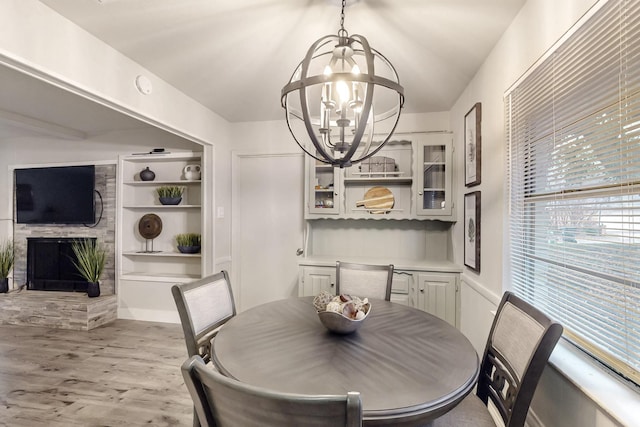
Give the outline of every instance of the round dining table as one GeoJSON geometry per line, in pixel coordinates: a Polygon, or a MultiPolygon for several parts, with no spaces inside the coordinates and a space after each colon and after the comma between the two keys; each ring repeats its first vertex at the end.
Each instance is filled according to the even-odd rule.
{"type": "Polygon", "coordinates": [[[453,408],[474,388],[479,372],[478,356],[472,345],[461,332],[443,320],[418,309],[382,300],[371,300],[371,310],[359,330],[347,335],[336,334],[327,330],[321,323],[314,307],[312,296],[279,300],[254,307],[235,316],[223,326],[213,341],[212,350],[214,362],[222,373],[242,382],[282,392],[319,395],[328,394],[345,394],[350,391],[360,392],[363,408],[363,426],[423,426],[453,408]]]}

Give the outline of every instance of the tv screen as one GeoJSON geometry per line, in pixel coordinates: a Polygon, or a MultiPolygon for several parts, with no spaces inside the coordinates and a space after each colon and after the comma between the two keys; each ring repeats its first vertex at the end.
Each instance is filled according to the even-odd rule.
{"type": "Polygon", "coordinates": [[[41,168],[15,169],[17,223],[34,224],[93,224],[95,220],[94,190],[95,186],[95,165],[85,166],[49,167],[41,168]]]}

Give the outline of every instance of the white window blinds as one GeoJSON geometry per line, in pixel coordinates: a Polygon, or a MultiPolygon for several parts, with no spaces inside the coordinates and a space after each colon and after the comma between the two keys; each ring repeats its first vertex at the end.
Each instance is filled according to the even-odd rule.
{"type": "Polygon", "coordinates": [[[509,254],[510,284],[515,292],[562,323],[568,338],[628,378],[640,381],[640,2],[632,0],[609,0],[532,71],[507,93],[505,100],[506,133],[508,145],[509,254]]]}

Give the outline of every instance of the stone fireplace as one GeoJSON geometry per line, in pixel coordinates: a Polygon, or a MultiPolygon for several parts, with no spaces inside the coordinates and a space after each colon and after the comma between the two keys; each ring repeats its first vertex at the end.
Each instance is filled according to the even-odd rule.
{"type": "Polygon", "coordinates": [[[27,290],[87,292],[87,282],[79,274],[75,266],[77,259],[72,247],[75,241],[90,240],[95,242],[96,238],[54,238],[38,237],[36,238],[27,238],[27,290]]]}

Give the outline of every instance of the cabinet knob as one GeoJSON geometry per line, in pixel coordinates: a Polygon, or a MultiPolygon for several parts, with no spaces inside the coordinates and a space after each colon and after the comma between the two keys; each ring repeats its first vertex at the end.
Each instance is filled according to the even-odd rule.
{"type": "Polygon", "coordinates": [[[418,192],[418,195],[421,196],[423,195],[423,192],[418,192]]]}
{"type": "Polygon", "coordinates": [[[332,283],[331,282],[330,287],[334,287],[334,283],[332,283]]]}
{"type": "Polygon", "coordinates": [[[301,256],[304,252],[302,248],[298,248],[296,251],[296,255],[299,256],[301,256]]]}
{"type": "Polygon", "coordinates": [[[420,292],[423,293],[424,293],[424,289],[420,289],[420,292]]]}

